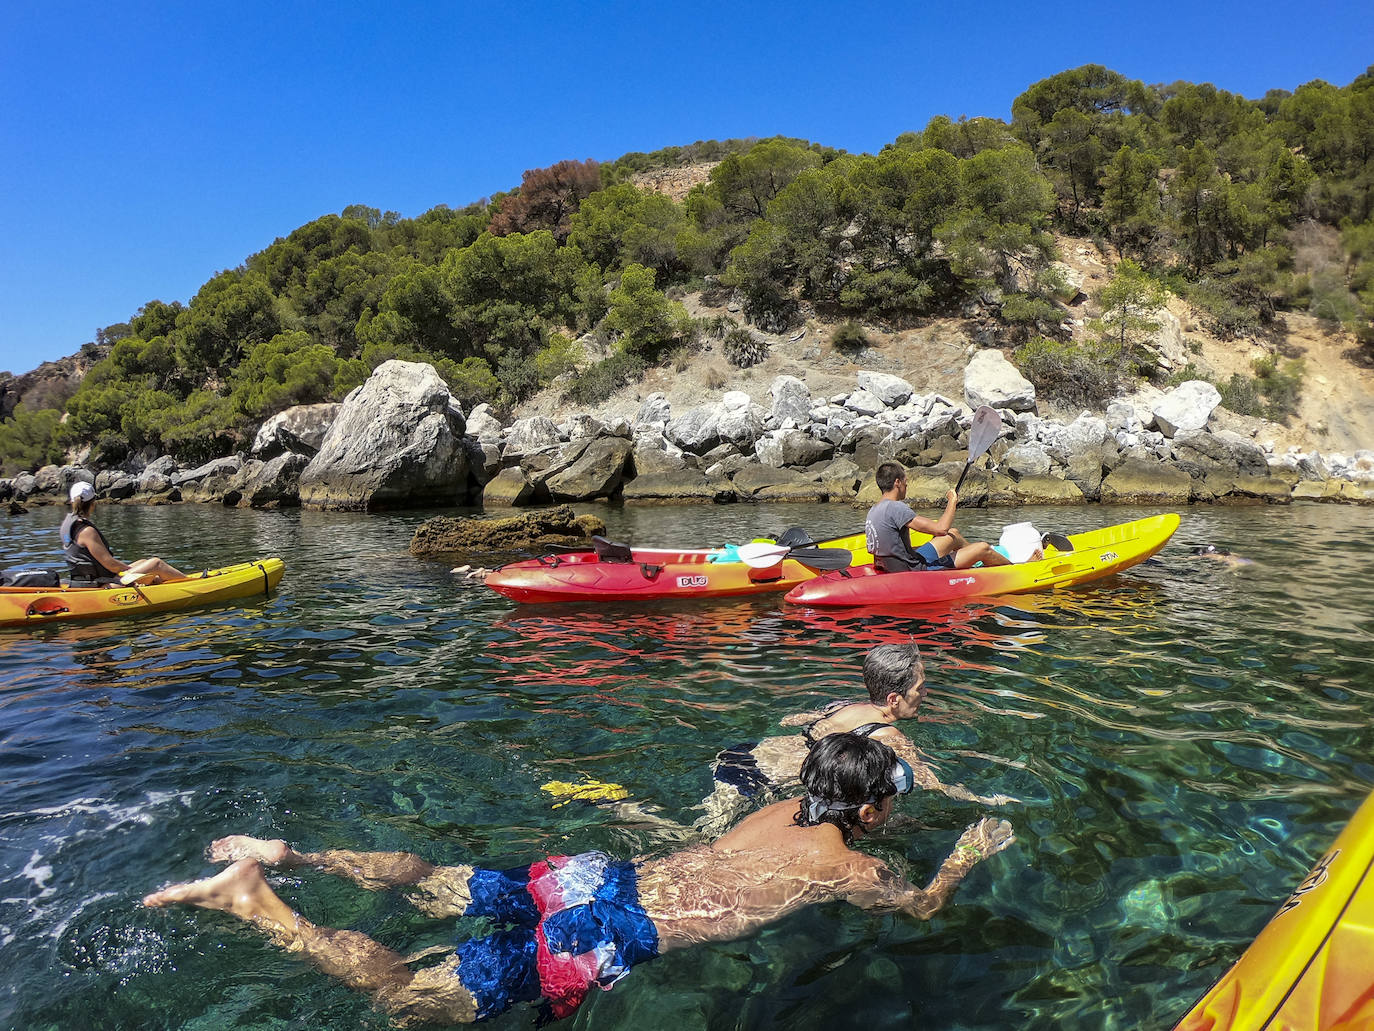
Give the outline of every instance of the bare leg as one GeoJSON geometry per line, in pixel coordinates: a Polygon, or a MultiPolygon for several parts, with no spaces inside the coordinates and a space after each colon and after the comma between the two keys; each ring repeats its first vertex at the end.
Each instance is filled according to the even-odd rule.
{"type": "Polygon", "coordinates": [[[156,908],[179,904],[226,912],[261,929],[286,950],[301,953],[318,968],[352,988],[369,993],[380,1006],[404,1021],[417,1020],[468,1023],[476,1019],[476,1004],[457,976],[457,962],[450,963],[437,978],[432,970],[413,975],[399,955],[358,932],[318,927],[293,912],[272,890],[263,877],[261,865],[253,858],[241,859],[213,878],[175,885],[144,897],[143,905],[156,908]]]}
{"type": "Polygon", "coordinates": [[[988,542],[977,542],[960,548],[955,554],[955,567],[961,569],[968,568],[981,561],[986,566],[997,566],[1011,564],[1010,560],[1001,555],[988,542]]]}
{"type": "Polygon", "coordinates": [[[402,852],[358,852],[346,850],[330,850],[314,853],[298,852],[281,839],[264,840],[241,835],[233,835],[213,841],[208,852],[211,860],[224,862],[250,858],[269,866],[285,869],[308,867],[349,880],[370,891],[412,886],[416,891],[407,894],[407,899],[424,912],[435,917],[462,916],[472,900],[467,885],[473,871],[469,865],[436,866],[413,854],[402,852]]]}
{"type": "Polygon", "coordinates": [[[149,557],[129,564],[128,571],[144,575],[152,574],[155,578],[154,582],[163,582],[176,579],[184,579],[186,575],[158,557],[149,557]]]}

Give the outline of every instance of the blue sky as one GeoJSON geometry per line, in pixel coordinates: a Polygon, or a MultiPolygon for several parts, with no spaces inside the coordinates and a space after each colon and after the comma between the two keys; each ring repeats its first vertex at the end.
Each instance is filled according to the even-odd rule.
{"type": "Polygon", "coordinates": [[[188,301],[202,283],[312,219],[355,202],[413,217],[440,203],[458,206],[518,184],[523,171],[567,158],[604,160],[702,139],[785,134],[859,152],[872,151],[937,114],[1009,118],[1011,101],[1035,80],[1084,63],[1099,63],[1144,82],[1201,81],[1252,97],[1319,78],[1344,86],[1374,62],[1374,5],[1365,2],[1132,4],[906,3],[312,3],[235,0],[222,4],[64,3],[59,0],[9,0],[0,16],[0,369],[19,373],[75,351],[102,326],[126,320],[149,299],[188,301]]]}

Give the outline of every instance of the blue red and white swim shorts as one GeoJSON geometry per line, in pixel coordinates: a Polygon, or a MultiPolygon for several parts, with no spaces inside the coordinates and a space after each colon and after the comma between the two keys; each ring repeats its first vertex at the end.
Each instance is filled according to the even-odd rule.
{"type": "Polygon", "coordinates": [[[498,1014],[517,1002],[546,998],[555,1019],[575,1012],[593,985],[606,991],[635,965],[658,955],[658,933],[639,902],[634,863],[619,861],[597,851],[570,857],[552,857],[524,868],[502,871],[475,869],[468,884],[472,901],[465,913],[515,927],[458,945],[458,976],[476,1001],[478,1020],[498,1014]]]}

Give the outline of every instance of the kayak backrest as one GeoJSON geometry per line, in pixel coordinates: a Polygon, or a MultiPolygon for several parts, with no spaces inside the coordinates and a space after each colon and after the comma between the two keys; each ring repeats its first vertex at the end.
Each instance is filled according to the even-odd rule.
{"type": "Polygon", "coordinates": [[[601,536],[593,535],[591,539],[593,550],[600,561],[610,563],[628,563],[634,561],[630,547],[625,544],[611,541],[601,536]]]}

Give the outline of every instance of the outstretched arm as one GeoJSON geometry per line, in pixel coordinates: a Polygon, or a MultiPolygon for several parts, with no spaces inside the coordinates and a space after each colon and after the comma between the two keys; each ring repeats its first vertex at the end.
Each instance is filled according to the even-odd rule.
{"type": "Polygon", "coordinates": [[[922,753],[915,746],[906,735],[893,728],[873,735],[875,739],[888,745],[911,766],[915,783],[925,790],[938,791],[955,800],[971,802],[981,805],[995,806],[1021,801],[1015,797],[999,794],[984,796],[976,794],[960,784],[946,784],[941,781],[922,753]]]}
{"type": "Polygon", "coordinates": [[[884,864],[879,863],[876,872],[876,884],[848,896],[850,902],[866,909],[885,911],[900,911],[919,919],[929,919],[944,905],[964,878],[977,863],[1003,850],[1016,840],[1010,823],[989,817],[969,826],[957,841],[954,851],[945,859],[928,885],[924,889],[911,884],[884,864]]]}

